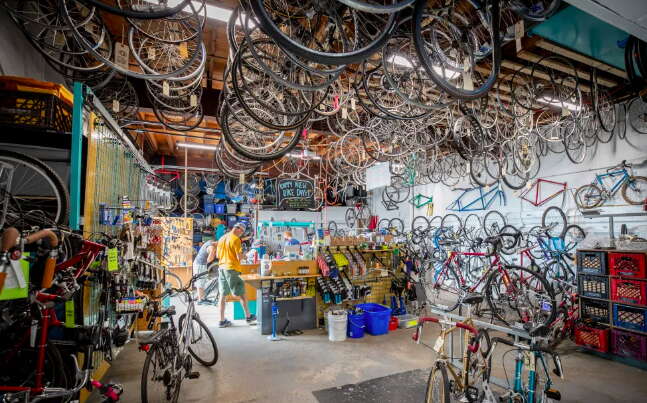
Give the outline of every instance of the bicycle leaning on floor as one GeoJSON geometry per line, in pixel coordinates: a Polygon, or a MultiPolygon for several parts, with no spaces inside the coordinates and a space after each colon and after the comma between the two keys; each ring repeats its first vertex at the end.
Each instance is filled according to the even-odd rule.
{"type": "Polygon", "coordinates": [[[141,381],[141,403],[158,402],[178,402],[181,385],[185,378],[194,379],[199,378],[199,372],[193,370],[192,358],[205,366],[214,366],[218,359],[218,349],[214,338],[212,334],[196,312],[192,288],[194,282],[209,274],[209,270],[192,277],[187,286],[183,287],[180,278],[166,271],[167,276],[175,277],[179,284],[179,288],[169,287],[160,295],[160,301],[166,297],[173,296],[183,297],[186,302],[186,312],[180,316],[176,328],[174,318],[176,312],[175,307],[171,306],[163,309],[155,309],[149,318],[149,329],[152,329],[154,322],[159,318],[168,317],[168,325],[161,329],[141,338],[139,342],[141,350],[148,351],[143,367],[141,381]],[[188,321],[191,326],[184,326],[188,321]]]}

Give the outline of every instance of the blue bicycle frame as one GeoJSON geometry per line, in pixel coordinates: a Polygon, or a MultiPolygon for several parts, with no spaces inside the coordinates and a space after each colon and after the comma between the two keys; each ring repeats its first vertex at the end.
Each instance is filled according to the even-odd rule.
{"type": "MultiPolygon", "coordinates": [[[[525,397],[524,402],[535,403],[537,396],[537,382],[538,378],[537,373],[537,363],[540,362],[543,368],[546,379],[545,386],[545,390],[550,389],[552,382],[543,354],[541,352],[533,351],[525,351],[519,350],[515,362],[515,371],[513,392],[525,397]],[[524,363],[526,356],[529,363],[528,368],[527,384],[523,385],[523,377],[524,363]]],[[[512,397],[507,401],[513,402],[512,397]]]]}
{"type": "Polygon", "coordinates": [[[624,167],[623,169],[605,173],[603,174],[597,174],[593,184],[599,185],[601,189],[609,192],[612,197],[616,192],[620,189],[622,185],[630,176],[627,170],[624,167]],[[604,179],[610,177],[612,178],[620,176],[610,189],[604,184],[604,179]]]}
{"type": "Polygon", "coordinates": [[[475,211],[486,210],[493,204],[494,200],[498,198],[501,205],[505,207],[506,203],[505,195],[498,182],[492,189],[484,193],[484,187],[477,187],[463,190],[463,193],[448,206],[446,210],[463,212],[466,211],[475,211]],[[478,196],[475,200],[470,201],[465,204],[463,200],[468,194],[472,194],[478,190],[478,196]]]}

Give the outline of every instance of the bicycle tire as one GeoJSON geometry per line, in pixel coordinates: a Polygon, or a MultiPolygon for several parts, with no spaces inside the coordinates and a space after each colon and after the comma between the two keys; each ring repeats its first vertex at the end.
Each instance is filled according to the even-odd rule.
{"type": "Polygon", "coordinates": [[[486,235],[491,236],[497,235],[500,231],[507,223],[505,217],[499,212],[495,210],[492,210],[485,215],[482,222],[483,228],[484,232],[485,230],[486,235]],[[496,217],[494,216],[500,217],[503,224],[504,225],[497,226],[498,228],[493,227],[491,231],[486,225],[486,221],[487,222],[489,217],[496,217]],[[497,231],[498,232],[493,232],[493,231],[497,231]]]}
{"type": "Polygon", "coordinates": [[[586,238],[586,233],[581,227],[577,225],[572,224],[567,226],[564,235],[565,248],[564,248],[567,252],[572,250],[577,247],[578,243],[586,238]],[[571,246],[569,241],[571,238],[574,242],[571,246]],[[569,236],[570,233],[573,236],[569,236]]]}
{"type": "Polygon", "coordinates": [[[446,368],[440,361],[436,361],[431,370],[428,380],[425,393],[425,403],[450,403],[450,386],[446,368]],[[438,393],[438,398],[434,399],[432,397],[438,393]]]}
{"type": "Polygon", "coordinates": [[[264,4],[264,0],[250,0],[249,4],[258,20],[262,30],[282,47],[289,52],[314,62],[330,65],[343,65],[359,63],[380,49],[390,37],[397,25],[396,13],[391,13],[385,29],[381,34],[370,43],[363,47],[354,51],[334,54],[313,50],[296,42],[284,34],[282,30],[277,27],[265,8],[264,4]]]}
{"type": "Polygon", "coordinates": [[[467,375],[467,386],[478,389],[478,394],[475,398],[471,393],[465,393],[465,396],[469,403],[482,402],[485,394],[481,387],[475,386],[476,382],[481,382],[489,381],[491,369],[491,358],[486,362],[485,362],[491,347],[491,342],[489,334],[486,329],[478,329],[478,332],[473,343],[480,347],[474,353],[471,349],[467,349],[467,360],[468,364],[467,375]],[[471,374],[472,370],[478,368],[473,368],[473,364],[477,362],[482,359],[485,364],[485,370],[479,375],[476,381],[473,380],[475,374],[471,374]]]}
{"type": "Polygon", "coordinates": [[[436,262],[446,268],[440,267],[441,273],[437,273],[437,268],[432,264],[426,269],[433,271],[431,280],[426,278],[428,273],[423,274],[425,278],[423,285],[427,298],[427,302],[432,306],[442,311],[451,312],[455,310],[460,304],[463,292],[460,288],[460,283],[459,278],[453,266],[450,265],[445,267],[445,265],[443,261],[436,262]],[[455,298],[443,298],[442,303],[438,303],[440,299],[440,292],[452,294],[455,293],[457,294],[455,298]],[[443,287],[443,283],[451,284],[452,281],[456,288],[453,290],[448,287],[443,287]],[[442,275],[446,278],[439,280],[438,275],[442,275]],[[427,284],[434,286],[428,289],[427,284]]]}
{"type": "Polygon", "coordinates": [[[417,0],[402,0],[394,4],[390,5],[386,5],[370,4],[366,1],[352,0],[336,0],[340,3],[344,4],[357,10],[371,13],[380,14],[387,14],[394,13],[400,11],[413,4],[417,0]]]}
{"type": "MultiPolygon", "coordinates": [[[[538,282],[547,298],[551,308],[550,314],[540,323],[533,323],[533,327],[542,324],[547,324],[552,323],[556,315],[556,301],[553,289],[546,279],[540,274],[535,272],[528,268],[512,265],[506,265],[505,268],[509,273],[513,270],[528,274],[525,281],[528,284],[528,278],[533,278],[538,282]]],[[[494,292],[494,286],[501,286],[501,283],[495,284],[495,280],[499,277],[499,270],[494,270],[489,276],[484,288],[488,305],[494,317],[501,321],[508,326],[512,324],[502,316],[502,312],[498,308],[494,300],[501,291],[494,292]]],[[[511,308],[513,312],[516,311],[516,315],[515,319],[523,323],[527,318],[527,310],[522,314],[517,307],[513,307],[510,300],[502,300],[504,306],[511,308]]],[[[507,281],[502,278],[503,284],[506,288],[510,284],[514,281],[509,277],[507,281]]],[[[505,294],[506,299],[511,296],[509,290],[506,289],[505,294]]],[[[540,294],[535,290],[532,294],[537,295],[540,294]]],[[[542,307],[544,301],[542,299],[542,307]]]]}
{"type": "MultiPolygon", "coordinates": [[[[151,363],[155,354],[159,354],[166,361],[168,358],[162,348],[161,341],[151,345],[149,350],[146,354],[142,370],[140,385],[140,397],[142,403],[157,403],[157,400],[151,400],[148,395],[149,393],[148,374],[151,369],[151,365],[156,365],[151,363]]],[[[173,402],[177,402],[181,385],[181,379],[180,383],[176,385],[172,393],[171,400],[173,402]]],[[[165,400],[168,400],[168,392],[165,400]]],[[[163,380],[160,379],[161,383],[164,384],[163,380]]],[[[160,383],[159,381],[154,383],[160,383]]]]}
{"type": "Polygon", "coordinates": [[[541,267],[540,266],[541,274],[550,282],[557,280],[567,282],[576,276],[575,275],[570,267],[561,260],[557,259],[554,259],[549,261],[541,267]]]}
{"type": "Polygon", "coordinates": [[[482,225],[481,220],[479,216],[473,213],[471,213],[465,218],[464,223],[464,233],[467,239],[472,241],[476,239],[476,234],[482,229],[482,225]],[[477,221],[474,224],[473,221],[477,221]],[[468,225],[468,221],[471,225],[468,225]]]}
{"type": "Polygon", "coordinates": [[[82,0],[82,1],[90,4],[95,7],[102,10],[125,18],[146,19],[161,19],[169,17],[179,12],[188,5],[190,4],[191,0],[184,0],[176,6],[162,11],[142,12],[138,12],[126,10],[117,7],[113,7],[99,0],[82,0]]]}
{"type": "MultiPolygon", "coordinates": [[[[428,75],[437,86],[455,98],[467,100],[472,99],[476,99],[486,95],[496,82],[500,71],[501,57],[501,35],[492,35],[492,66],[490,75],[479,88],[472,90],[459,89],[454,86],[449,84],[442,76],[443,75],[434,70],[434,64],[431,56],[424,46],[425,42],[422,33],[423,14],[427,3],[423,1],[417,1],[413,12],[414,34],[414,43],[420,61],[428,75]]],[[[499,32],[500,18],[500,0],[492,0],[491,9],[491,32],[499,32]]]]}
{"type": "Polygon", "coordinates": [[[455,218],[458,223],[458,227],[459,228],[455,229],[455,234],[460,234],[463,230],[464,226],[462,221],[458,215],[452,213],[448,214],[447,214],[442,218],[441,223],[441,227],[446,227],[448,224],[450,218],[455,218]]]}
{"type": "Polygon", "coordinates": [[[556,206],[552,206],[543,211],[542,218],[542,227],[552,227],[546,230],[549,236],[562,238],[566,232],[567,224],[567,219],[565,214],[562,209],[556,206]],[[557,212],[558,221],[553,223],[547,223],[550,212],[557,212]]]}
{"type": "Polygon", "coordinates": [[[582,209],[587,209],[594,208],[602,204],[603,201],[602,192],[599,187],[593,184],[590,184],[581,186],[577,189],[574,198],[577,205],[582,209]],[[587,191],[594,193],[593,197],[595,197],[594,203],[590,203],[586,201],[587,198],[591,198],[591,195],[586,195],[587,191]]]}
{"type": "Polygon", "coordinates": [[[628,203],[632,205],[640,205],[644,203],[647,198],[647,195],[644,195],[644,197],[637,200],[635,199],[631,199],[627,194],[629,187],[636,184],[636,182],[642,182],[642,186],[637,186],[642,189],[642,193],[647,191],[647,177],[639,176],[631,176],[622,186],[621,194],[624,200],[628,203]]]}
{"type": "MultiPolygon", "coordinates": [[[[66,223],[69,216],[69,210],[70,198],[65,184],[55,171],[40,160],[25,154],[7,150],[0,150],[0,160],[12,164],[22,164],[40,174],[50,185],[56,199],[56,207],[57,211],[53,215],[53,219],[58,225],[62,225],[66,223]]],[[[34,181],[29,181],[31,185],[34,181]]]]}
{"type": "MultiPolygon", "coordinates": [[[[217,345],[215,340],[212,334],[208,328],[200,318],[195,315],[191,320],[196,322],[203,332],[203,338],[205,334],[206,334],[210,343],[213,348],[213,358],[209,360],[205,359],[192,348],[191,345],[193,342],[188,346],[188,350],[191,355],[201,364],[206,367],[210,367],[216,364],[218,360],[219,356],[217,345]]],[[[186,314],[182,314],[179,319],[178,323],[178,327],[181,331],[184,320],[186,318],[186,314]]]]}

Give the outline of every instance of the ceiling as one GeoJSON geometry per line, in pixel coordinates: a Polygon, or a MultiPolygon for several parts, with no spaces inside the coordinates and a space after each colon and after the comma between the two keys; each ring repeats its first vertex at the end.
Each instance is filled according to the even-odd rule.
{"type": "Polygon", "coordinates": [[[635,36],[643,41],[647,41],[647,1],[641,0],[565,0],[570,4],[604,21],[635,36]]]}

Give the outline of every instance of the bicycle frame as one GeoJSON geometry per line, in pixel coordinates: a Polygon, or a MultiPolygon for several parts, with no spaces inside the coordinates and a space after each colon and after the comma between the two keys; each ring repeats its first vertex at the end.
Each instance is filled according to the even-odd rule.
{"type": "MultiPolygon", "coordinates": [[[[467,288],[467,292],[474,292],[478,287],[490,274],[493,270],[497,270],[503,274],[505,284],[511,284],[511,282],[508,274],[501,264],[501,260],[498,255],[494,255],[487,270],[483,273],[477,282],[472,286],[467,288]]],[[[439,281],[449,268],[450,265],[458,259],[458,256],[479,256],[483,257],[488,256],[486,253],[480,252],[464,252],[450,251],[449,255],[443,264],[442,269],[438,270],[434,273],[435,280],[434,287],[439,287],[439,281]]],[[[466,282],[464,277],[460,270],[455,270],[462,288],[466,288],[466,282]]]]}
{"type": "MultiPolygon", "coordinates": [[[[536,351],[523,350],[519,349],[515,361],[515,371],[513,392],[525,396],[524,402],[535,403],[537,395],[537,363],[540,362],[546,377],[545,390],[550,389],[552,381],[542,352],[536,351]],[[527,386],[524,388],[523,379],[524,363],[528,362],[528,367],[527,386]]],[[[512,402],[514,401],[511,397],[508,401],[512,402]]]]}
{"type": "Polygon", "coordinates": [[[490,190],[484,193],[484,187],[477,187],[468,189],[464,189],[462,194],[451,203],[450,203],[446,210],[463,212],[468,211],[477,211],[486,210],[493,204],[494,200],[498,198],[501,205],[505,206],[506,202],[505,195],[501,189],[499,183],[490,190]],[[475,199],[464,204],[463,199],[469,194],[474,193],[472,192],[478,191],[478,195],[475,199]]]}
{"type": "Polygon", "coordinates": [[[519,196],[521,199],[530,203],[536,207],[540,206],[551,200],[559,195],[564,193],[567,187],[567,182],[558,182],[545,179],[539,178],[528,188],[523,191],[519,196]],[[555,185],[560,187],[558,190],[554,192],[545,197],[543,197],[541,190],[542,184],[555,185]],[[534,196],[531,198],[527,197],[534,193],[534,196]]]}
{"type": "MultiPolygon", "coordinates": [[[[53,303],[65,301],[62,297],[58,295],[37,291],[35,295],[35,299],[39,305],[41,316],[38,325],[40,332],[37,348],[37,359],[34,383],[34,387],[0,385],[0,392],[28,392],[31,394],[40,394],[48,390],[43,383],[43,379],[45,367],[45,357],[50,327],[59,327],[64,325],[63,321],[58,320],[53,306],[47,307],[53,303]]],[[[66,261],[55,266],[55,272],[65,270],[73,266],[78,265],[74,273],[74,277],[75,283],[79,277],[83,275],[105,246],[91,241],[84,240],[82,248],[78,253],[66,261]]],[[[32,328],[28,329],[14,349],[15,352],[30,339],[32,331],[37,331],[32,325],[32,328]]],[[[88,356],[84,365],[88,371],[91,360],[88,356]]]]}
{"type": "Polygon", "coordinates": [[[626,168],[618,170],[609,172],[602,174],[597,174],[593,183],[595,185],[600,185],[601,189],[607,191],[610,197],[614,196],[624,183],[628,180],[630,176],[626,168]],[[612,178],[620,176],[613,184],[610,189],[607,186],[604,182],[606,178],[612,178]]]}

